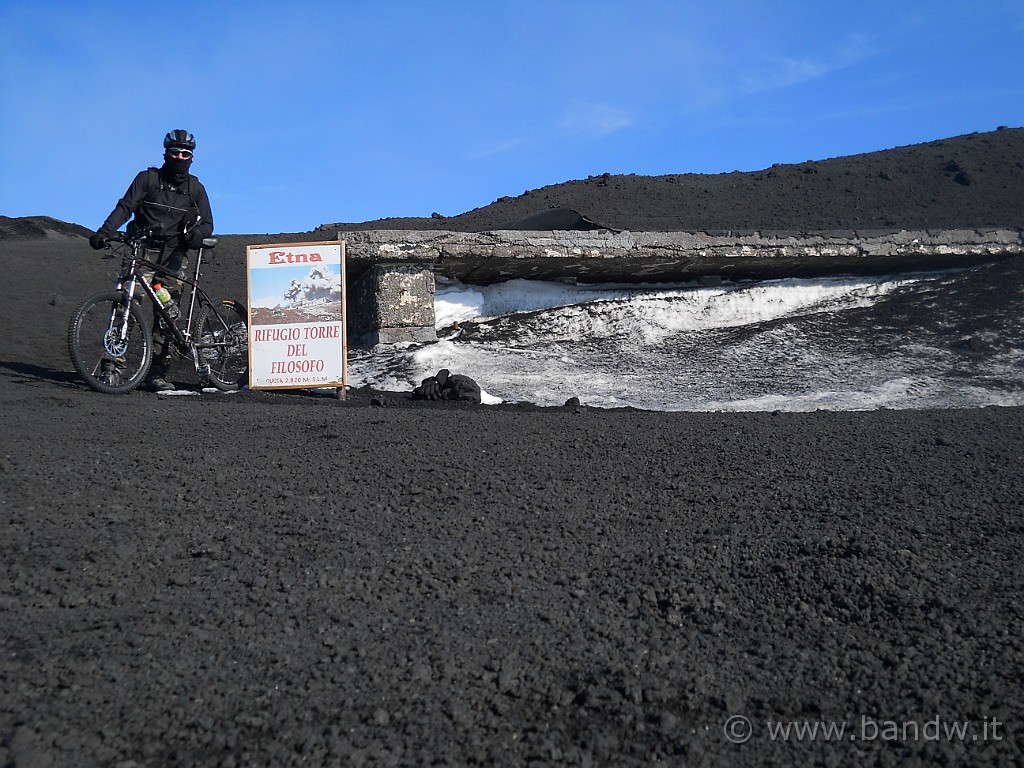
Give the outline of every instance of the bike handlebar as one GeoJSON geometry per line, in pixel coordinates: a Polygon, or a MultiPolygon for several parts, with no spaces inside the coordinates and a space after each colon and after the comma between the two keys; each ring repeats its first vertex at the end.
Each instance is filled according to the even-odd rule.
{"type": "MultiPolygon", "coordinates": [[[[126,233],[118,233],[105,239],[108,247],[111,242],[120,243],[130,245],[137,243],[142,244],[156,237],[157,230],[154,227],[143,231],[139,234],[134,236],[130,236],[126,233]]],[[[215,237],[203,238],[201,246],[196,250],[209,249],[215,247],[218,241],[215,237]]]]}
{"type": "Polygon", "coordinates": [[[153,227],[142,231],[134,236],[130,236],[126,233],[117,233],[107,238],[107,242],[115,242],[127,244],[142,243],[155,238],[157,230],[153,227]]]}

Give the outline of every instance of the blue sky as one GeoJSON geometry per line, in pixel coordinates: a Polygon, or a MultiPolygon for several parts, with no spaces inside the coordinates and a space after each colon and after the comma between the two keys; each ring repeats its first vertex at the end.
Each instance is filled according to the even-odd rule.
{"type": "Polygon", "coordinates": [[[866,152],[1024,123],[1024,4],[1018,0],[807,1],[479,0],[308,2],[119,2],[0,1],[0,215],[47,215],[93,228],[100,224],[139,169],[162,162],[162,135],[177,127],[193,131],[199,144],[193,170],[208,188],[219,233],[303,232],[324,223],[404,216],[455,215],[537,187],[604,173],[717,173],[866,152]]]}

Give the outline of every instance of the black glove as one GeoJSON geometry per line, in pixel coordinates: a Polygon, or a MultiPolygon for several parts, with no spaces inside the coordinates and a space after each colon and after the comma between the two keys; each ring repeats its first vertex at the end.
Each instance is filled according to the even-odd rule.
{"type": "Polygon", "coordinates": [[[196,205],[192,205],[182,220],[183,232],[190,232],[195,229],[201,220],[200,214],[196,205]]]}
{"type": "Polygon", "coordinates": [[[201,232],[197,229],[193,229],[184,237],[188,248],[195,250],[199,249],[202,245],[203,237],[201,232]]]}
{"type": "Polygon", "coordinates": [[[479,385],[470,377],[463,375],[454,374],[449,377],[442,393],[443,399],[448,400],[473,402],[479,404],[481,401],[481,391],[479,385]]]}
{"type": "Polygon", "coordinates": [[[419,399],[432,400],[439,400],[441,397],[441,387],[438,381],[435,377],[428,377],[422,381],[420,386],[414,391],[414,395],[418,394],[419,399]]]}
{"type": "Polygon", "coordinates": [[[108,238],[99,232],[97,232],[91,236],[90,235],[89,242],[90,246],[95,250],[100,250],[106,247],[108,242],[108,238]]]}

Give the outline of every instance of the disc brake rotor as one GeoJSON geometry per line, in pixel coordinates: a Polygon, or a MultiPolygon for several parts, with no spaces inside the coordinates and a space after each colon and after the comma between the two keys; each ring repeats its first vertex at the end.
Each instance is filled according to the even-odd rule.
{"type": "Polygon", "coordinates": [[[128,339],[121,339],[118,328],[109,328],[104,336],[104,348],[107,353],[115,358],[123,357],[126,353],[128,348],[128,339]]]}

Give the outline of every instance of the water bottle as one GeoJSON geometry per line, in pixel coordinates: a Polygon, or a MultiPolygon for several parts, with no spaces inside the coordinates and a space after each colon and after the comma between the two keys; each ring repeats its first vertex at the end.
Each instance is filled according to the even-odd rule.
{"type": "Polygon", "coordinates": [[[163,308],[167,311],[171,318],[177,318],[179,314],[179,310],[176,304],[174,304],[171,296],[167,288],[157,282],[153,286],[157,298],[160,302],[163,308]]]}

